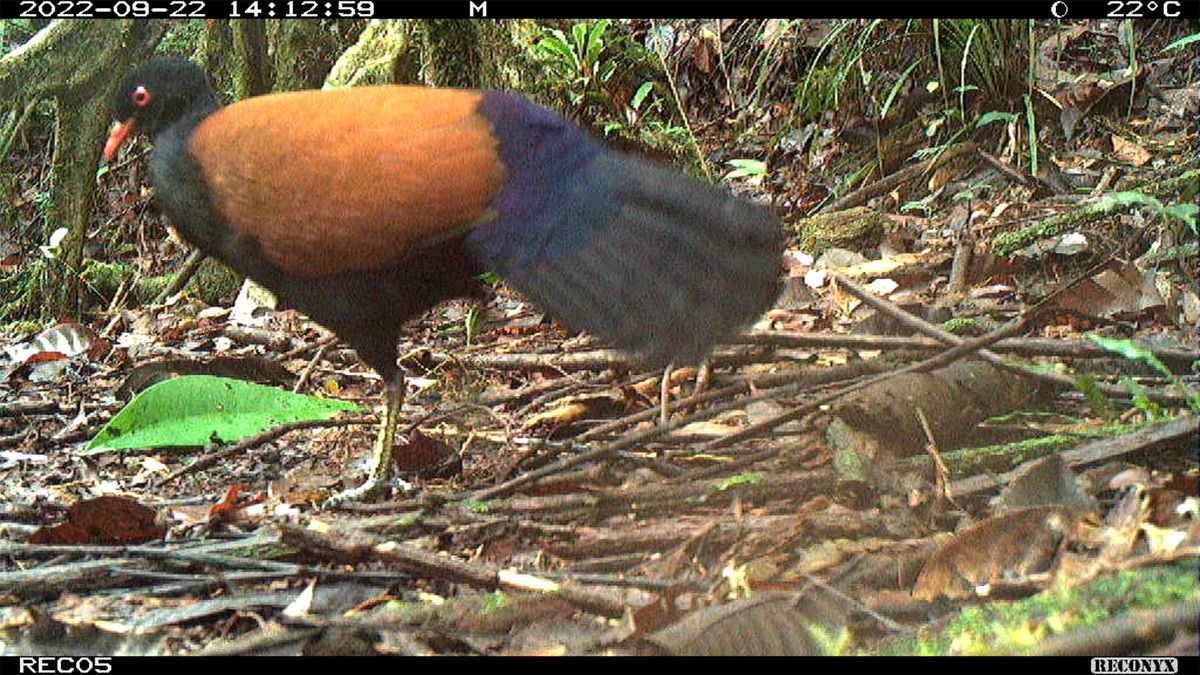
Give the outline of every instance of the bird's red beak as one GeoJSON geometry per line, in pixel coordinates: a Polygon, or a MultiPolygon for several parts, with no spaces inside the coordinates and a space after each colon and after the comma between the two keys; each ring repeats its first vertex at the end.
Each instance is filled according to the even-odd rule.
{"type": "Polygon", "coordinates": [[[136,119],[132,117],[122,122],[116,122],[111,129],[101,156],[102,162],[108,162],[117,151],[126,138],[133,130],[136,119]]]}

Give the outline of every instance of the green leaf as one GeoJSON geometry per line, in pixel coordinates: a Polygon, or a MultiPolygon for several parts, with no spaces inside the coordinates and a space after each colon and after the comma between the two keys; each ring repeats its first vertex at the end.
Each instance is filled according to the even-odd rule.
{"type": "Polygon", "coordinates": [[[751,472],[749,473],[737,474],[713,483],[713,487],[718,491],[723,491],[740,484],[752,484],[760,482],[764,476],[759,472],[751,472]]]}
{"type": "Polygon", "coordinates": [[[610,19],[602,19],[594,24],[588,36],[586,48],[584,55],[586,62],[594,62],[598,60],[599,55],[604,48],[603,35],[611,21],[610,19]]]}
{"type": "Polygon", "coordinates": [[[637,111],[644,100],[654,88],[654,81],[645,81],[638,89],[630,101],[630,107],[637,111]]]}
{"type": "Polygon", "coordinates": [[[464,318],[464,324],[466,344],[470,347],[474,338],[478,333],[479,328],[482,323],[482,313],[478,305],[472,304],[468,309],[464,318]]]}
{"type": "MultiPolygon", "coordinates": [[[[1192,410],[1200,412],[1200,393],[1188,387],[1166,367],[1154,353],[1133,340],[1103,337],[1089,332],[1084,336],[1104,349],[1118,354],[1127,359],[1141,361],[1160,373],[1169,381],[1176,390],[1188,400],[1188,405],[1192,410]]],[[[1143,388],[1128,378],[1124,378],[1121,382],[1133,394],[1135,406],[1155,416],[1160,415],[1160,408],[1145,396],[1143,388]]]]}
{"type": "Polygon", "coordinates": [[[1081,374],[1076,377],[1074,382],[1077,389],[1084,394],[1093,413],[1106,419],[1110,419],[1114,416],[1111,404],[1106,396],[1099,390],[1095,378],[1090,374],[1081,374]]]}
{"type": "Polygon", "coordinates": [[[1200,213],[1200,205],[1192,203],[1182,203],[1165,206],[1162,212],[1188,225],[1193,232],[1197,232],[1197,214],[1200,213]]]}
{"type": "Polygon", "coordinates": [[[979,128],[996,121],[1001,121],[1007,123],[1012,123],[1017,121],[1018,115],[1011,113],[996,111],[991,111],[979,116],[974,127],[979,128]]]}
{"type": "Polygon", "coordinates": [[[481,597],[479,610],[481,614],[486,614],[504,607],[509,604],[508,598],[504,592],[500,590],[496,590],[481,597]]]}
{"type": "Polygon", "coordinates": [[[572,26],[572,35],[575,54],[579,57],[583,57],[586,53],[586,46],[587,26],[581,22],[572,26]]]}
{"type": "Polygon", "coordinates": [[[1158,358],[1154,353],[1135,341],[1129,339],[1107,338],[1093,333],[1089,333],[1084,336],[1104,349],[1118,354],[1127,359],[1142,361],[1164,375],[1169,378],[1173,377],[1172,373],[1158,358]]]}
{"type": "Polygon", "coordinates": [[[165,380],[142,391],[101,429],[80,453],[86,455],[129,448],[176,446],[202,446],[212,438],[225,442],[231,442],[287,422],[328,418],[339,412],[360,409],[357,405],[345,401],[317,398],[240,380],[203,375],[192,375],[165,380]]]}
{"type": "Polygon", "coordinates": [[[734,168],[725,178],[730,179],[748,176],[761,176],[766,174],[767,170],[766,163],[760,160],[746,159],[734,159],[726,161],[726,164],[734,168]]]}
{"type": "Polygon", "coordinates": [[[1130,392],[1134,407],[1144,412],[1152,419],[1158,419],[1164,416],[1163,411],[1159,405],[1149,398],[1144,387],[1128,376],[1124,376],[1119,379],[1119,384],[1123,386],[1126,390],[1130,392]]]}
{"type": "Polygon", "coordinates": [[[905,82],[910,74],[924,59],[922,58],[916,60],[903,71],[892,86],[879,114],[879,119],[883,120],[886,118],[894,99],[903,83],[905,82]]]}
{"type": "Polygon", "coordinates": [[[1159,53],[1174,49],[1178,49],[1195,42],[1200,41],[1200,33],[1196,33],[1186,36],[1175,41],[1161,49],[1159,53]]]}
{"type": "Polygon", "coordinates": [[[562,32],[556,30],[553,35],[542,38],[535,46],[537,50],[545,57],[556,61],[569,68],[573,68],[575,63],[575,56],[570,46],[562,32]]]}
{"type": "Polygon", "coordinates": [[[478,514],[484,514],[489,512],[491,508],[491,504],[487,501],[483,501],[474,499],[467,499],[464,503],[467,509],[473,513],[478,514]]]}
{"type": "Polygon", "coordinates": [[[1093,202],[1092,209],[1096,211],[1106,211],[1121,206],[1132,204],[1140,204],[1149,206],[1155,211],[1160,211],[1164,208],[1162,202],[1155,197],[1135,191],[1122,191],[1120,192],[1109,192],[1102,195],[1093,202]]]}
{"type": "Polygon", "coordinates": [[[1029,147],[1030,165],[1030,174],[1037,175],[1039,170],[1038,147],[1038,139],[1035,115],[1032,100],[1029,94],[1026,94],[1022,96],[1025,104],[1025,112],[1027,124],[1027,138],[1029,147]]]}

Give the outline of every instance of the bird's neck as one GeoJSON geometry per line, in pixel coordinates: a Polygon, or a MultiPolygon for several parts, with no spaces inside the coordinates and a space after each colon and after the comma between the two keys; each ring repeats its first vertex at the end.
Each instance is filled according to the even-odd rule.
{"type": "Polygon", "coordinates": [[[204,91],[186,102],[179,105],[173,110],[167,110],[163,116],[167,121],[162,122],[149,130],[150,134],[155,137],[167,134],[176,134],[186,137],[199,122],[219,108],[219,105],[212,91],[204,91]]]}

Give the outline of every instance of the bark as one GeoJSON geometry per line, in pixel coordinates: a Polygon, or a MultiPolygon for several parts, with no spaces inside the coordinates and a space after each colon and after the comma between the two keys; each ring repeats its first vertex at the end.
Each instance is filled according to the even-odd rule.
{"type": "Polygon", "coordinates": [[[324,88],[394,83],[419,83],[419,55],[410,38],[407,28],[409,22],[397,20],[372,20],[355,41],[337,60],[326,79],[324,88]]]}
{"type": "Polygon", "coordinates": [[[267,56],[267,41],[264,21],[256,20],[235,20],[231,22],[234,51],[237,61],[234,71],[234,82],[235,96],[239,100],[268,93],[271,89],[271,68],[267,56]]]}
{"type": "Polygon", "coordinates": [[[233,38],[229,20],[210,19],[205,21],[201,51],[202,65],[215,89],[219,92],[227,92],[234,90],[232,68],[234,59],[227,58],[233,53],[233,38]]]}
{"type": "Polygon", "coordinates": [[[335,32],[336,25],[328,21],[318,21],[289,19],[268,23],[268,35],[271,48],[274,76],[273,91],[291,91],[320,88],[342,49],[335,32]]]}

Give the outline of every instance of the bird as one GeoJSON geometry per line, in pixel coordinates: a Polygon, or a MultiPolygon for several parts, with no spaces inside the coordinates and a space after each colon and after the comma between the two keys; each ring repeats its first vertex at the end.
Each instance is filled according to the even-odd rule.
{"type": "Polygon", "coordinates": [[[493,272],[566,327],[588,332],[649,366],[696,364],[718,343],[758,317],[775,298],[782,261],[782,230],[771,209],[652,161],[613,149],[581,126],[516,92],[386,85],[266,94],[221,106],[203,69],[188,59],[159,56],[131,70],[113,89],[110,107],[114,122],[100,157],[107,163],[130,135],[147,135],[153,144],[147,167],[156,205],[186,241],[275,293],[280,301],[334,332],[384,381],[383,410],[365,483],[336,496],[332,503],[378,499],[389,491],[395,427],[404,397],[404,375],[396,360],[403,323],[448,299],[482,297],[481,273],[493,272]]]}

